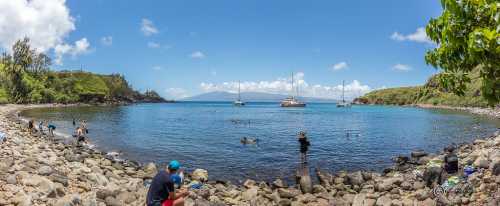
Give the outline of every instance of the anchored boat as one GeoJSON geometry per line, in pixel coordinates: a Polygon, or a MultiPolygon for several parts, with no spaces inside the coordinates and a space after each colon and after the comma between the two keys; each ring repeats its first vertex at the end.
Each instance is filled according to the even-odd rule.
{"type": "MultiPolygon", "coordinates": [[[[292,96],[288,97],[281,101],[281,107],[305,107],[306,105],[306,103],[299,101],[295,96],[291,95],[292,96]]],[[[291,81],[292,85],[292,92],[293,90],[294,86],[293,72],[292,75],[291,81]]],[[[296,91],[297,96],[299,95],[298,92],[298,86],[297,84],[296,91]]]]}
{"type": "Polygon", "coordinates": [[[344,81],[342,81],[342,101],[337,103],[337,107],[351,107],[351,103],[350,102],[346,102],[344,98],[344,81]]]}
{"type": "Polygon", "coordinates": [[[245,104],[245,102],[241,101],[240,90],[240,80],[238,83],[238,98],[235,102],[234,100],[234,105],[237,106],[244,106],[245,104]]]}

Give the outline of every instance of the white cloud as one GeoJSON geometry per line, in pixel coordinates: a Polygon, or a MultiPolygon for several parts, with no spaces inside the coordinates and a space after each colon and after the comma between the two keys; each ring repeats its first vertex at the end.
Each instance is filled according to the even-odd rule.
{"type": "Polygon", "coordinates": [[[159,48],[161,45],[159,43],[153,42],[148,42],[148,44],[147,44],[149,48],[159,48]]]}
{"type": "Polygon", "coordinates": [[[146,36],[150,36],[158,33],[158,29],[156,28],[151,20],[144,18],[143,18],[141,22],[141,29],[142,33],[146,36]]]}
{"type": "Polygon", "coordinates": [[[188,95],[187,91],[181,88],[167,88],[165,91],[165,92],[169,98],[178,99],[182,99],[188,97],[188,95]]]}
{"type": "Polygon", "coordinates": [[[422,43],[426,43],[433,44],[433,42],[427,37],[425,29],[426,28],[420,27],[418,28],[417,28],[416,32],[411,34],[406,35],[396,32],[393,33],[390,38],[397,41],[412,41],[422,43]]]}
{"type": "Polygon", "coordinates": [[[112,36],[105,36],[101,38],[101,44],[104,44],[102,45],[108,46],[112,45],[113,41],[113,40],[112,36]]]}
{"type": "Polygon", "coordinates": [[[410,71],[412,69],[411,66],[403,64],[396,64],[392,67],[394,70],[403,71],[410,71]]]}
{"type": "Polygon", "coordinates": [[[348,64],[345,62],[340,62],[336,64],[335,63],[332,67],[332,70],[336,71],[344,69],[347,69],[348,68],[348,64]]]}
{"type": "Polygon", "coordinates": [[[205,54],[200,51],[196,51],[191,54],[190,55],[191,58],[198,59],[202,59],[206,57],[205,54]]]}
{"type": "Polygon", "coordinates": [[[64,42],[64,38],[72,31],[75,30],[74,19],[70,14],[68,9],[65,4],[65,0],[2,0],[0,3],[0,46],[9,51],[14,42],[27,36],[31,41],[31,46],[41,52],[45,52],[64,42]]]}
{"type": "Polygon", "coordinates": [[[77,56],[77,55],[84,54],[88,52],[89,52],[90,46],[89,41],[85,38],[83,38],[77,41],[76,41],[74,45],[67,44],[65,43],[57,45],[54,49],[55,57],[55,63],[59,65],[62,65],[62,59],[64,55],[69,55],[73,58],[77,56]]]}
{"type": "Polygon", "coordinates": [[[162,70],[162,67],[157,65],[155,66],[153,66],[152,69],[157,71],[162,70]]]}
{"type": "MultiPolygon", "coordinates": [[[[336,99],[340,99],[342,92],[342,84],[327,86],[329,85],[309,84],[304,80],[304,73],[300,72],[294,75],[295,87],[298,83],[300,96],[336,99]]],[[[240,83],[242,92],[258,92],[282,94],[295,94],[295,90],[292,91],[291,78],[278,78],[273,81],[244,81],[240,83]]],[[[224,91],[236,93],[238,90],[238,81],[232,81],[230,82],[225,82],[218,84],[201,82],[200,87],[204,92],[219,91],[224,91]]],[[[364,94],[372,90],[369,86],[361,84],[358,80],[354,80],[344,86],[345,94],[346,99],[351,99],[364,94]]]]}

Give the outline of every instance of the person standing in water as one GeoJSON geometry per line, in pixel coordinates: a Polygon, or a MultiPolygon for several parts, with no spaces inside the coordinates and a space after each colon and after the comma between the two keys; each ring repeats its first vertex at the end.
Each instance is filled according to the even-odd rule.
{"type": "Polygon", "coordinates": [[[48,127],[49,135],[52,137],[54,137],[54,131],[56,128],[56,127],[52,122],[48,122],[48,126],[46,127],[48,127]]]}
{"type": "Polygon", "coordinates": [[[305,132],[304,131],[300,131],[298,135],[298,139],[300,146],[300,155],[301,163],[305,164],[306,162],[307,164],[307,155],[308,149],[310,145],[310,143],[307,137],[305,132]]]}
{"type": "Polygon", "coordinates": [[[38,127],[40,136],[41,138],[43,134],[44,136],[43,127],[44,121],[42,121],[44,120],[40,121],[38,127]]]}
{"type": "Polygon", "coordinates": [[[28,123],[28,128],[30,135],[32,134],[35,129],[34,122],[33,118],[32,120],[31,118],[28,123]]]}
{"type": "Polygon", "coordinates": [[[80,127],[77,127],[75,132],[76,134],[77,142],[77,146],[80,146],[84,141],[85,143],[85,137],[83,131],[84,130],[80,127]]]}
{"type": "Polygon", "coordinates": [[[312,191],[312,182],[311,177],[309,174],[309,168],[307,164],[308,160],[307,159],[307,154],[310,143],[304,131],[300,131],[298,135],[298,141],[300,145],[300,160],[299,167],[297,171],[297,182],[300,186],[301,191],[304,193],[311,193],[312,191]]]}

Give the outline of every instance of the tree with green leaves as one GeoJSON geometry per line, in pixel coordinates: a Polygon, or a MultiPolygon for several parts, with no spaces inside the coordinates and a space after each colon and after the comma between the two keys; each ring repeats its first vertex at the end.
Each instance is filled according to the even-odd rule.
{"type": "Polygon", "coordinates": [[[426,32],[430,39],[437,43],[437,47],[427,53],[425,57],[426,62],[437,68],[441,68],[443,72],[439,80],[442,86],[458,95],[463,95],[468,83],[471,82],[470,73],[474,70],[480,70],[479,78],[482,80],[481,93],[491,106],[500,103],[500,0],[440,0],[444,11],[438,18],[432,18],[426,28],[426,32]]]}

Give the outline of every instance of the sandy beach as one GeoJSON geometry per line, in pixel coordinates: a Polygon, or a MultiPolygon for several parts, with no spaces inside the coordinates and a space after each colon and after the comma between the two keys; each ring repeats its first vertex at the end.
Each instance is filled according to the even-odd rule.
{"type": "MultiPolygon", "coordinates": [[[[477,170],[454,187],[426,187],[424,171],[429,163],[444,159],[444,154],[429,154],[419,151],[403,156],[394,158],[395,165],[381,173],[361,171],[332,174],[318,170],[310,177],[318,183],[309,188],[290,185],[279,179],[272,182],[257,182],[253,180],[246,180],[240,185],[210,179],[209,172],[203,169],[195,169],[184,181],[185,187],[200,182],[202,187],[198,189],[192,189],[186,200],[187,206],[224,205],[326,205],[482,205],[500,205],[500,133],[498,132],[487,137],[482,137],[469,144],[460,145],[457,150],[460,166],[471,165],[477,170]]],[[[15,113],[26,108],[56,106],[61,105],[0,105],[0,132],[5,133],[5,140],[0,143],[0,205],[83,205],[87,206],[100,205],[144,205],[148,182],[156,173],[160,167],[152,163],[140,165],[131,161],[117,161],[110,155],[85,147],[79,147],[36,135],[30,135],[26,129],[26,124],[20,121],[15,113]]],[[[491,116],[498,117],[498,112],[491,116]]]]}

